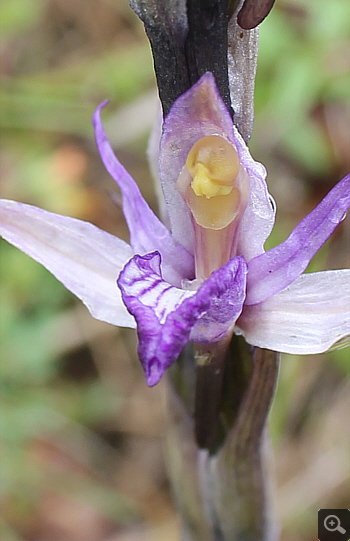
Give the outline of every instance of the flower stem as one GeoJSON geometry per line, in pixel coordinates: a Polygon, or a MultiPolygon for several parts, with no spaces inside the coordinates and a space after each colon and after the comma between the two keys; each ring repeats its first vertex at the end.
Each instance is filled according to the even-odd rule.
{"type": "Polygon", "coordinates": [[[194,349],[196,365],[196,379],[195,402],[194,415],[196,440],[199,448],[205,448],[211,451],[215,448],[218,437],[218,424],[222,393],[225,364],[225,360],[229,343],[229,337],[217,343],[206,345],[196,345],[194,349]]]}
{"type": "MultiPolygon", "coordinates": [[[[183,521],[183,541],[274,541],[277,537],[277,529],[273,512],[271,478],[269,474],[271,463],[271,454],[267,424],[267,417],[273,396],[278,372],[278,357],[276,353],[256,348],[251,350],[241,337],[234,336],[225,359],[225,375],[222,382],[220,403],[207,394],[209,412],[206,418],[204,406],[198,411],[198,387],[196,391],[197,397],[190,386],[196,376],[195,363],[195,352],[199,348],[189,344],[172,370],[168,379],[168,401],[169,421],[167,443],[167,454],[174,492],[183,521]],[[198,421],[195,415],[200,416],[201,435],[209,445],[199,447],[198,442],[198,421]],[[213,428],[210,427],[216,407],[218,414],[213,428]],[[205,430],[205,417],[207,421],[208,435],[205,430]],[[236,384],[231,385],[236,376],[236,384]]],[[[204,387],[210,393],[208,381],[204,387]]]]}

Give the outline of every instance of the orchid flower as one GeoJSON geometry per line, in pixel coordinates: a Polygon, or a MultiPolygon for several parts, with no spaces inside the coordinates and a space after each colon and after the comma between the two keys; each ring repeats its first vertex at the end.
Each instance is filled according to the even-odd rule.
{"type": "Polygon", "coordinates": [[[105,167],[118,184],[123,198],[123,210],[130,232],[130,245],[89,223],[69,217],[61,216],[15,201],[1,200],[0,232],[5,239],[42,264],[87,305],[93,317],[118,326],[137,327],[139,343],[138,353],[145,372],[148,385],[155,385],[189,340],[201,344],[215,343],[236,333],[243,335],[249,344],[277,351],[298,354],[321,353],[350,334],[350,269],[303,274],[309,262],[344,217],[350,203],[350,174],[342,179],[313,211],[301,221],[285,242],[265,253],[264,244],[274,225],[274,208],[267,190],[265,168],[251,157],[220,96],[212,73],[206,73],[191,89],[177,99],[164,121],[159,156],[159,173],[172,232],[155,216],[142,196],[135,182],[115,157],[101,123],[100,112],[105,103],[99,106],[93,118],[97,145],[105,167]]]}

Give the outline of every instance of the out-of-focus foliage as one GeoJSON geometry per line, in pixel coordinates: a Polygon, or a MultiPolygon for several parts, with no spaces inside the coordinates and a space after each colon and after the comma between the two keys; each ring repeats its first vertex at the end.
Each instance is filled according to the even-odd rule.
{"type": "MultiPolygon", "coordinates": [[[[177,525],[161,454],[165,415],[162,405],[162,387],[147,389],[136,356],[135,334],[93,321],[84,308],[42,267],[1,241],[1,325],[0,336],[1,360],[1,508],[4,519],[2,539],[11,540],[121,541],[177,539],[177,525]]],[[[108,195],[117,189],[102,167],[93,141],[90,117],[97,104],[106,98],[111,101],[103,116],[121,162],[128,168],[155,209],[156,205],[145,156],[147,137],[156,108],[152,59],[142,27],[125,0],[3,0],[0,7],[1,33],[0,51],[1,69],[0,119],[1,135],[1,196],[21,200],[53,211],[89,220],[127,240],[127,230],[119,208],[108,195]]],[[[256,123],[252,139],[253,154],[268,166],[270,187],[278,205],[277,226],[269,245],[282,241],[295,225],[349,168],[349,71],[350,9],[347,0],[280,0],[261,27],[261,43],[256,93],[256,123]]],[[[277,463],[278,509],[284,528],[282,540],[314,539],[317,508],[346,507],[349,496],[347,448],[348,442],[349,374],[348,349],[324,355],[283,359],[278,390],[270,418],[277,463]]],[[[312,264],[312,270],[348,266],[349,220],[343,223],[312,264]]]]}
{"type": "Polygon", "coordinates": [[[349,64],[347,52],[349,44],[350,26],[350,5],[344,0],[338,0],[331,6],[324,0],[318,2],[304,0],[297,3],[290,2],[280,3],[265,22],[261,35],[261,49],[265,54],[260,54],[256,96],[257,114],[261,111],[264,116],[268,116],[270,125],[269,136],[264,142],[265,148],[271,148],[277,141],[282,151],[284,151],[310,174],[325,177],[330,174],[335,166],[344,166],[329,140],[327,130],[320,128],[321,122],[331,122],[332,118],[322,118],[327,112],[332,115],[331,107],[344,107],[349,96],[349,64]]]}

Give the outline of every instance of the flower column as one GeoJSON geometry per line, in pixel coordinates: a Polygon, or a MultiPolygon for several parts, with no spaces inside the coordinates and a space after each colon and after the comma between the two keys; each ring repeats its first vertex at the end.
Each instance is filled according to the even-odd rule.
{"type": "MultiPolygon", "coordinates": [[[[275,386],[278,368],[277,354],[247,345],[242,337],[232,336],[232,332],[210,345],[188,343],[169,372],[168,389],[169,426],[167,442],[168,459],[174,491],[183,522],[182,541],[202,541],[275,540],[277,532],[272,511],[270,478],[268,467],[270,456],[266,421],[275,386]]],[[[253,101],[258,39],[257,26],[270,10],[273,2],[228,1],[182,0],[171,2],[160,0],[132,0],[131,5],[142,20],[151,43],[160,98],[165,118],[176,99],[187,91],[206,72],[212,72],[221,96],[244,140],[249,141],[253,123],[253,101]]],[[[225,231],[231,234],[246,205],[247,182],[232,148],[224,141],[214,137],[202,138],[188,155],[186,174],[180,176],[177,186],[192,214],[196,241],[196,276],[199,281],[208,277],[212,271],[220,267],[233,255],[231,246],[223,250],[225,231]],[[208,149],[221,148],[229,154],[229,168],[220,168],[220,164],[208,149]],[[218,216],[216,227],[208,227],[209,214],[218,216]],[[231,212],[224,212],[223,201],[231,212]],[[191,183],[186,181],[186,175],[192,177],[191,183]]]]}

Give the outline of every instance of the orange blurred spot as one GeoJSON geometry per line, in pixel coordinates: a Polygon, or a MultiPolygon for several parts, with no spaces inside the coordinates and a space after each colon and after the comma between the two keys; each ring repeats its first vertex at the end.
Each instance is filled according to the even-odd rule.
{"type": "Polygon", "coordinates": [[[88,158],[85,152],[77,146],[71,145],[64,145],[54,153],[51,163],[51,168],[53,176],[56,177],[58,182],[63,183],[70,183],[81,179],[87,169],[88,163],[88,158]]]}

